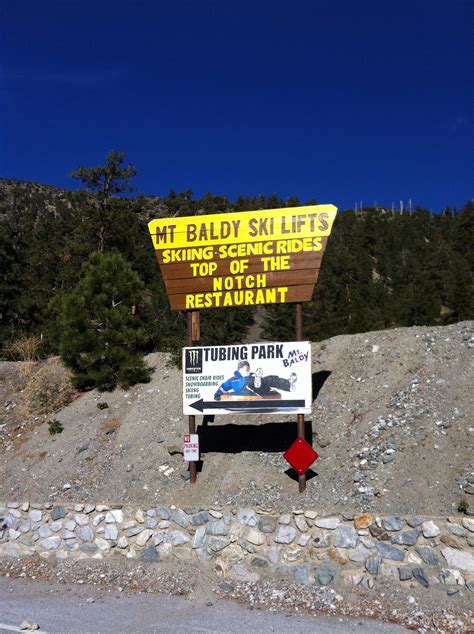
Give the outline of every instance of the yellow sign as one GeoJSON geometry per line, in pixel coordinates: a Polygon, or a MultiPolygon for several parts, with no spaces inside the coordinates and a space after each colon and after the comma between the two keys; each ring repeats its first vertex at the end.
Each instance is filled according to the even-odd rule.
{"type": "Polygon", "coordinates": [[[301,207],[151,220],[149,227],[159,264],[164,277],[171,308],[177,310],[192,310],[293,302],[310,301],[319,273],[322,256],[338,210],[332,204],[301,207]]]}
{"type": "Polygon", "coordinates": [[[191,247],[222,244],[235,244],[249,242],[282,240],[329,236],[337,210],[334,205],[318,205],[313,206],[211,215],[152,220],[148,225],[155,249],[159,250],[173,248],[191,247]]]}

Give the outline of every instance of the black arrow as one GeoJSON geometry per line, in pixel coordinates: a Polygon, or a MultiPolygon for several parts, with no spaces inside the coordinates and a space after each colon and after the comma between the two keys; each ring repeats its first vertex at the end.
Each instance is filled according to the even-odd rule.
{"type": "Polygon", "coordinates": [[[281,408],[290,408],[305,407],[305,400],[272,400],[236,401],[214,401],[206,402],[201,399],[189,405],[191,407],[201,412],[205,409],[243,409],[247,410],[258,409],[268,409],[277,410],[281,408]]]}

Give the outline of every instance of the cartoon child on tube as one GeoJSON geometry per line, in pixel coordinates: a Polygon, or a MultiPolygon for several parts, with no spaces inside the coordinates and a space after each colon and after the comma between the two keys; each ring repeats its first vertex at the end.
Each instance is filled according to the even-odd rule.
{"type": "Polygon", "coordinates": [[[296,389],[297,374],[292,373],[288,380],[275,375],[263,376],[263,371],[260,367],[255,373],[250,373],[250,365],[248,361],[244,360],[238,363],[238,367],[233,376],[228,379],[219,387],[214,396],[214,400],[220,400],[222,395],[228,393],[233,396],[253,396],[257,395],[263,397],[269,396],[276,393],[274,390],[280,390],[292,392],[296,389]]]}

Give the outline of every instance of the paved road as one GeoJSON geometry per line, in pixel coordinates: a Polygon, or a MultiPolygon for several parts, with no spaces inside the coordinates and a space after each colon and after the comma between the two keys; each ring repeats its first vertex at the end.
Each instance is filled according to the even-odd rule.
{"type": "Polygon", "coordinates": [[[216,598],[211,605],[207,601],[147,594],[125,595],[118,592],[103,593],[89,587],[60,585],[23,579],[0,578],[0,633],[19,631],[19,625],[24,620],[39,623],[42,632],[55,633],[77,633],[84,632],[107,633],[139,633],[150,634],[154,632],[175,634],[200,633],[238,634],[274,632],[283,634],[303,634],[317,632],[323,634],[345,634],[349,632],[364,634],[387,634],[406,632],[403,628],[376,622],[289,614],[250,609],[226,600],[216,598]],[[88,603],[87,598],[94,598],[94,603],[88,603]]]}

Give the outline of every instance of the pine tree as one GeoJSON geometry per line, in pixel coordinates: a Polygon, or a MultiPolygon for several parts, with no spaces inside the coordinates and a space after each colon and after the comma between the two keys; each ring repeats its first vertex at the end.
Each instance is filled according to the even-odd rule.
{"type": "Polygon", "coordinates": [[[135,191],[130,184],[131,179],[137,174],[136,168],[130,164],[126,168],[123,164],[125,155],[121,152],[111,151],[107,157],[105,165],[89,168],[81,166],[71,173],[72,177],[82,182],[89,191],[96,194],[98,203],[97,214],[97,250],[104,251],[114,219],[114,205],[118,194],[135,191]]]}
{"type": "Polygon", "coordinates": [[[125,387],[137,382],[149,381],[149,371],[145,366],[142,350],[146,343],[147,337],[140,323],[136,307],[140,307],[143,284],[139,277],[119,254],[110,254],[94,252],[83,266],[80,280],[71,292],[64,296],[60,318],[62,328],[60,346],[60,352],[63,363],[73,371],[75,386],[81,389],[96,387],[107,390],[112,389],[118,384],[125,387]]]}

